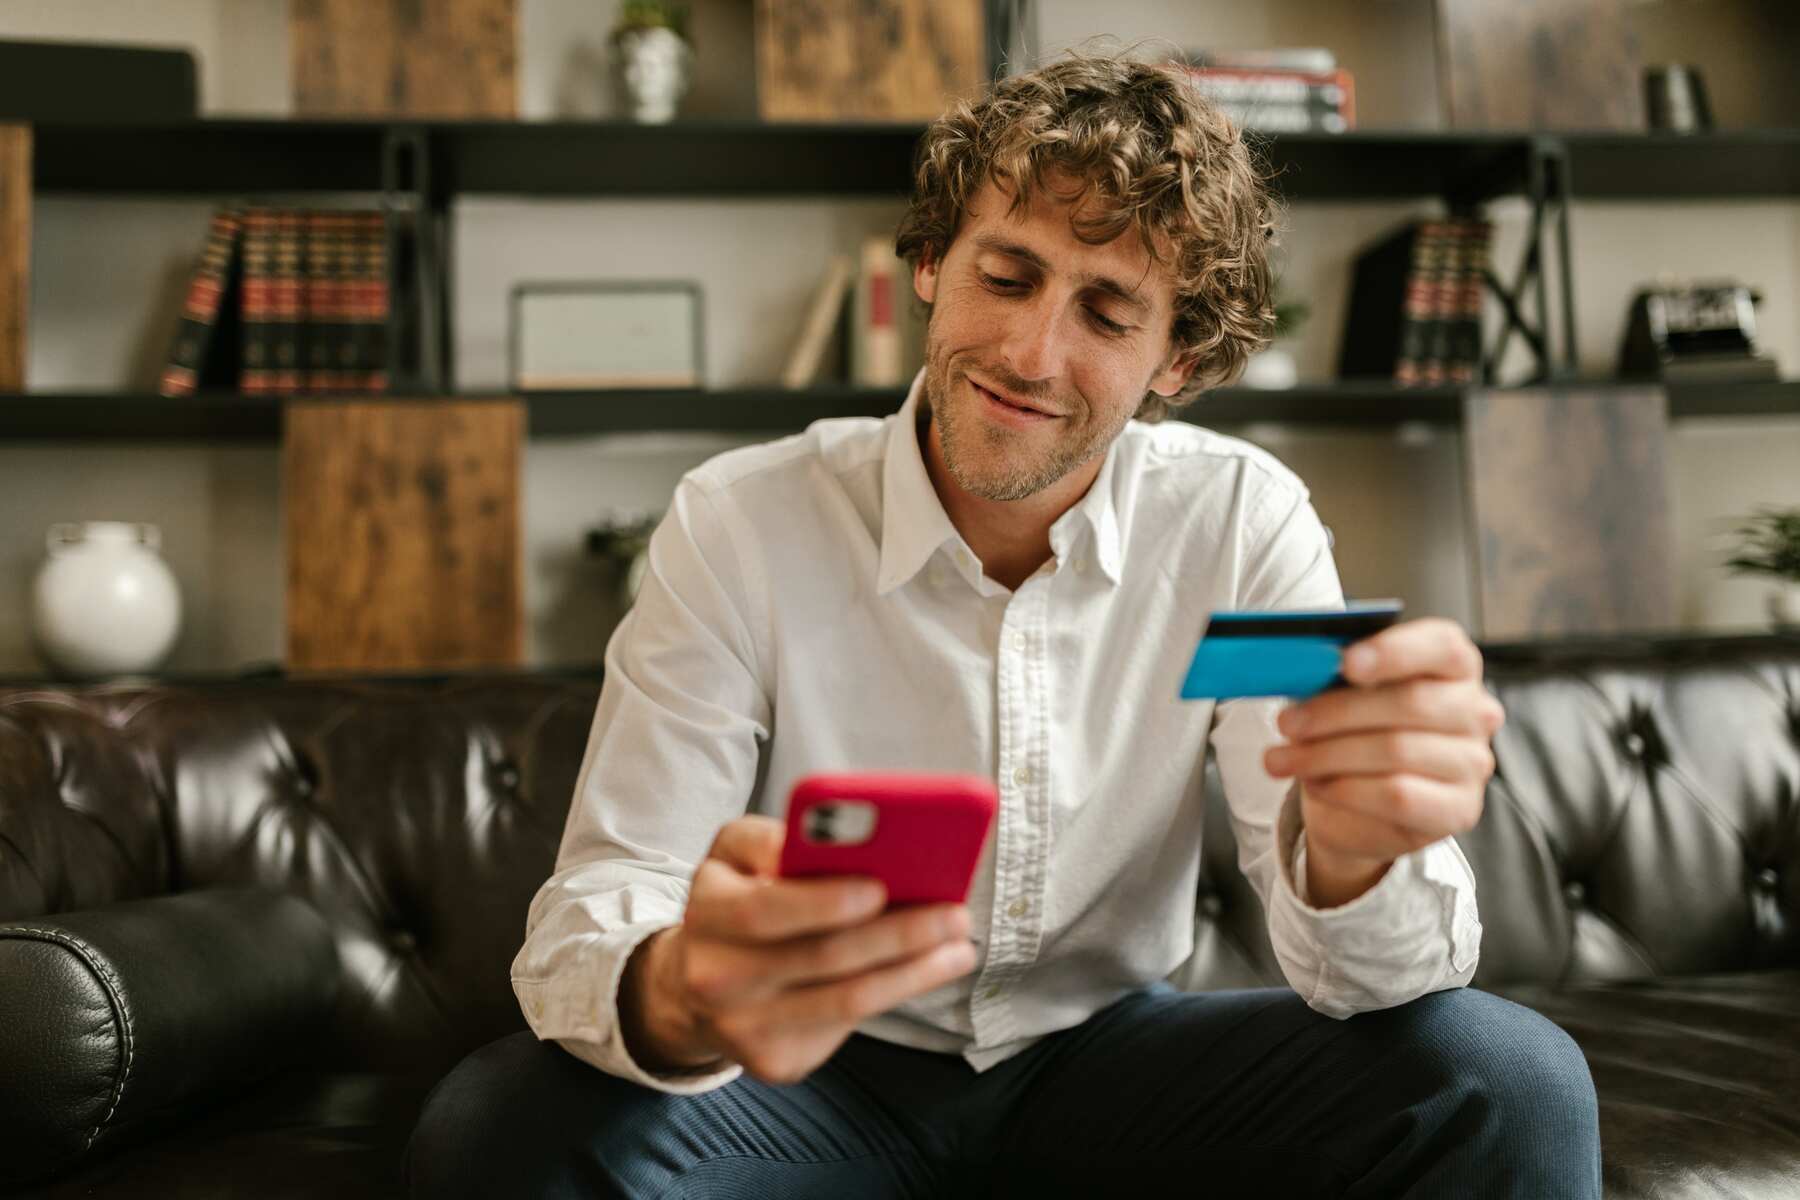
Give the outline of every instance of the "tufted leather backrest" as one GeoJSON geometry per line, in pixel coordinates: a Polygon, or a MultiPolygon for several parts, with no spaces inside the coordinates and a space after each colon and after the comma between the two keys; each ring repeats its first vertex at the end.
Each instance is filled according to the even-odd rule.
{"type": "MultiPolygon", "coordinates": [[[[1769,636],[1483,646],[1488,686],[1507,708],[1507,722],[1493,741],[1497,767],[1479,827],[1459,839],[1475,870],[1484,934],[1477,986],[1523,981],[1599,980],[1800,964],[1800,636],[1769,636]]],[[[1259,905],[1235,864],[1236,848],[1220,804],[1207,813],[1195,954],[1177,976],[1186,987],[1224,988],[1281,982],[1259,905]]],[[[1215,764],[1208,762],[1208,789],[1221,787],[1215,764]]]]}
{"type": "MultiPolygon", "coordinates": [[[[336,682],[242,681],[144,687],[0,688],[0,920],[80,909],[120,899],[222,885],[258,884],[286,889],[309,900],[332,924],[349,986],[335,1043],[344,1065],[443,1070],[481,1043],[524,1026],[506,976],[532,894],[551,870],[599,692],[597,676],[496,676],[438,680],[336,682]]],[[[1485,936],[1479,982],[1622,977],[1800,964],[1800,637],[1620,643],[1585,648],[1485,647],[1490,685],[1508,709],[1483,823],[1462,841],[1477,872],[1485,936]]],[[[1259,906],[1239,872],[1223,804],[1209,804],[1195,953],[1180,975],[1187,986],[1226,987],[1279,982],[1259,906]]]]}

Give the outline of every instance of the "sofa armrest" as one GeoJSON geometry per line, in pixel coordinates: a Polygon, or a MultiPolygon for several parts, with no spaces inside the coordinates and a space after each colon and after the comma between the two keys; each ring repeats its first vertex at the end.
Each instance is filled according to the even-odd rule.
{"type": "Polygon", "coordinates": [[[0,1123],[15,1150],[0,1159],[0,1189],[68,1169],[79,1159],[166,1124],[305,1055],[330,1016],[339,985],[339,968],[331,932],[318,912],[295,895],[260,889],[215,889],[137,900],[82,912],[0,923],[0,1123]]]}

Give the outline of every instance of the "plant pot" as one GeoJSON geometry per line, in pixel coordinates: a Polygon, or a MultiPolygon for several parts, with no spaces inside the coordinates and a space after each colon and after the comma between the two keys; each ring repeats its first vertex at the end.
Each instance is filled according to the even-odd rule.
{"type": "Polygon", "coordinates": [[[643,123],[663,123],[672,120],[690,82],[693,55],[690,45],[671,29],[660,27],[627,30],[614,39],[616,83],[622,105],[631,119],[643,123]]]}
{"type": "Polygon", "coordinates": [[[1782,580],[1776,582],[1766,595],[1766,605],[1772,625],[1779,630],[1793,629],[1800,630],[1800,580],[1782,580]]]}
{"type": "Polygon", "coordinates": [[[1298,381],[1297,365],[1291,353],[1281,345],[1277,344],[1251,356],[1247,361],[1240,382],[1240,386],[1265,389],[1284,389],[1294,387],[1298,381]]]}
{"type": "Polygon", "coordinates": [[[47,533],[47,557],[33,581],[32,628],[38,651],[57,672],[76,677],[100,677],[151,671],[165,660],[179,632],[182,605],[174,576],[158,552],[161,532],[153,525],[108,521],[54,525],[47,533]]]}

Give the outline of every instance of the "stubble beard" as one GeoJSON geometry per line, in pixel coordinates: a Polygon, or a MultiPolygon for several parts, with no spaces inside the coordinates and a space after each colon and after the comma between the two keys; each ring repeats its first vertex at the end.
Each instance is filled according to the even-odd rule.
{"type": "Polygon", "coordinates": [[[1045,458],[1036,462],[1024,460],[1025,437],[990,425],[971,412],[963,397],[951,401],[952,366],[948,352],[928,338],[926,384],[933,420],[938,423],[940,447],[944,464],[954,482],[965,491],[990,501],[1018,501],[1043,491],[1104,450],[1118,431],[1094,431],[1085,439],[1058,438],[1045,458]]]}

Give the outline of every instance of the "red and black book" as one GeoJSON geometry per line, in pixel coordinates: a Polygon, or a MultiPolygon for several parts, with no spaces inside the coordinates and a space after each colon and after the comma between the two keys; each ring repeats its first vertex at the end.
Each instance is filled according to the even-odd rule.
{"type": "Polygon", "coordinates": [[[203,382],[220,382],[217,361],[224,357],[219,350],[232,348],[237,320],[234,291],[240,287],[241,271],[239,248],[244,214],[234,206],[216,210],[211,218],[205,245],[187,290],[174,339],[159,384],[159,394],[171,397],[193,395],[203,382]]]}
{"type": "Polygon", "coordinates": [[[354,213],[352,266],[345,320],[350,330],[349,337],[356,350],[355,367],[359,389],[371,392],[386,392],[391,384],[387,332],[390,315],[386,221],[381,210],[354,213]]]}
{"type": "Polygon", "coordinates": [[[272,324],[275,318],[272,296],[273,249],[276,219],[274,209],[252,208],[245,211],[242,240],[243,278],[241,292],[241,364],[239,390],[246,395],[273,394],[276,390],[272,324]]]}

